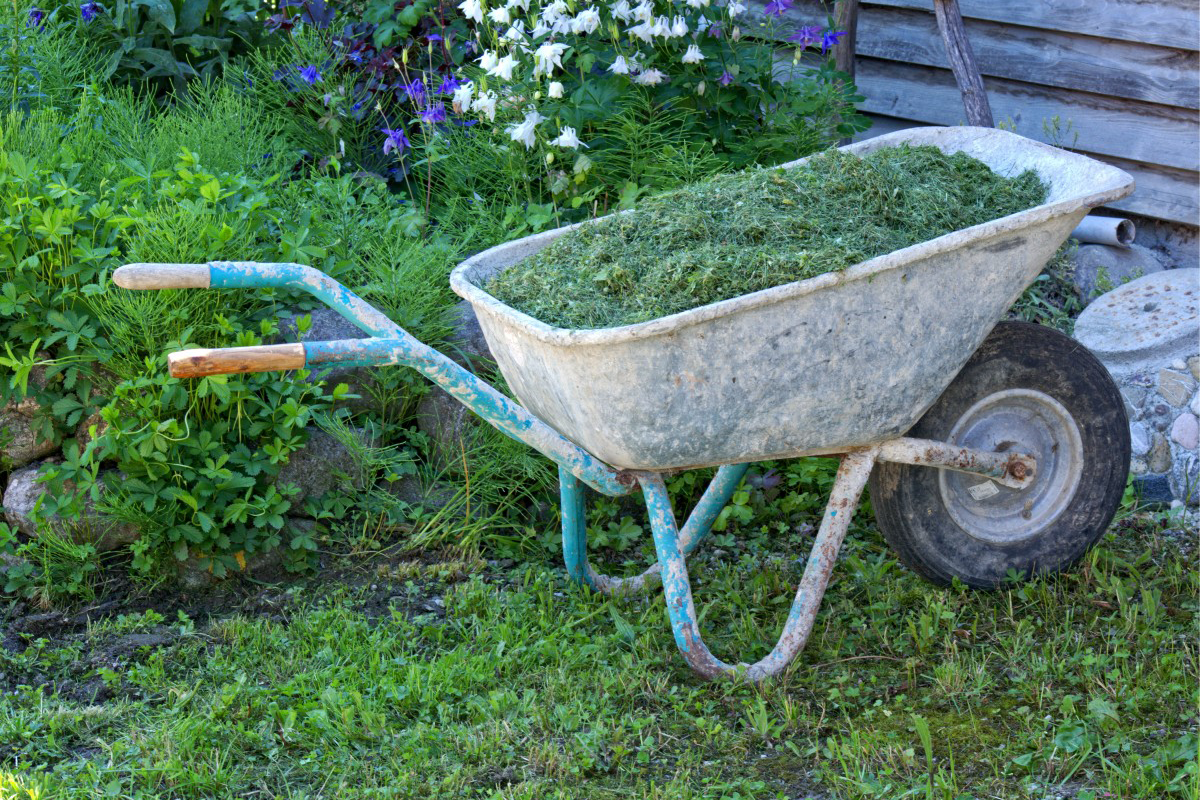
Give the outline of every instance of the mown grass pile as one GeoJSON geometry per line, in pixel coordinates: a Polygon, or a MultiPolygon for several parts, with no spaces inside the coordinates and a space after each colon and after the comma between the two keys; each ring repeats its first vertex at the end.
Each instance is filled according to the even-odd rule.
{"type": "Polygon", "coordinates": [[[548,247],[496,276],[486,288],[498,299],[546,323],[567,328],[597,328],[636,323],[851,266],[857,262],[1042,204],[1048,190],[1032,170],[1010,178],[993,173],[985,164],[961,152],[948,156],[932,146],[882,148],[861,158],[835,150],[815,156],[803,166],[787,170],[772,168],[721,176],[653,197],[630,213],[611,216],[562,237],[548,247]]]}

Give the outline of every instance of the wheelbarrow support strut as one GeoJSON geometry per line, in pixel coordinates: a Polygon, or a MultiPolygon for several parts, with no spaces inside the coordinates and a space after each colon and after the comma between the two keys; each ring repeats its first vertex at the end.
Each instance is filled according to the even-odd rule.
{"type": "Polygon", "coordinates": [[[112,280],[128,289],[229,288],[289,288],[307,291],[369,334],[370,338],[189,351],[169,355],[172,376],[181,377],[323,367],[400,365],[412,367],[502,432],[540,451],[559,465],[563,550],[569,577],[607,595],[624,595],[662,584],[674,639],[689,665],[704,677],[733,676],[756,682],[780,673],[803,648],[811,632],[832,569],[867,480],[877,460],[915,464],[976,474],[1013,489],[1024,489],[1036,478],[1036,460],[1025,454],[983,452],[936,441],[901,437],[844,453],[828,503],[783,631],[773,650],[757,663],[733,665],[714,657],[701,637],[685,560],[704,541],[750,465],[745,463],[721,466],[682,528],[678,526],[661,473],[616,470],[588,453],[471,372],[419,341],[337,281],[304,265],[243,262],[214,262],[207,264],[132,264],[117,269],[112,280]],[[610,496],[622,496],[640,485],[647,506],[658,562],[636,577],[616,578],[598,574],[587,561],[585,485],[610,496]]]}

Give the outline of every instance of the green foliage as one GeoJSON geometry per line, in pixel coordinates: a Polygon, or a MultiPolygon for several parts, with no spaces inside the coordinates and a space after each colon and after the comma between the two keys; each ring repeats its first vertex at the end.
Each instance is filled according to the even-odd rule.
{"type": "Polygon", "coordinates": [[[1047,189],[1032,170],[1010,179],[993,173],[985,164],[963,153],[945,155],[934,147],[903,147],[879,149],[861,157],[832,150],[790,170],[767,169],[720,176],[648,199],[635,210],[580,227],[493,278],[487,288],[496,298],[549,324],[567,328],[596,328],[636,323],[844,268],[859,262],[1038,205],[1045,197],[1047,189]]]}

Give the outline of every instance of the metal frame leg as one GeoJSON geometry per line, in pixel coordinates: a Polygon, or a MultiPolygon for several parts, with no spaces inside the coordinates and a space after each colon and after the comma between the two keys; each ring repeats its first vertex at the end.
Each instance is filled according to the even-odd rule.
{"type": "MultiPolygon", "coordinates": [[[[587,559],[586,548],[586,511],[584,486],[575,476],[560,467],[559,474],[564,559],[569,576],[577,582],[584,583],[605,595],[627,595],[651,588],[658,585],[661,571],[661,560],[639,575],[626,578],[619,578],[600,574],[593,569],[587,559]]],[[[720,467],[677,537],[682,558],[686,559],[709,536],[713,524],[741,481],[750,465],[740,464],[720,467]]]]}
{"type": "Polygon", "coordinates": [[[682,533],[678,532],[667,491],[660,475],[649,473],[638,474],[647,504],[660,565],[668,615],[677,646],[691,667],[706,679],[743,674],[746,679],[757,682],[780,673],[803,648],[812,629],[830,574],[876,458],[877,447],[847,453],[843,458],[815,541],[786,623],[775,648],[756,664],[734,666],[714,657],[701,638],[685,558],[682,533]]]}

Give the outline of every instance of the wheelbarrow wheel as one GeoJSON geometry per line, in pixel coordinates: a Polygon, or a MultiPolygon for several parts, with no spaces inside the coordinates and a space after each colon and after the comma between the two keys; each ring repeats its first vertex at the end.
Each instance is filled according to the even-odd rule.
{"type": "Polygon", "coordinates": [[[975,588],[994,588],[1015,574],[1027,576],[1058,571],[1077,561],[1107,528],[1122,497],[1130,462],[1129,428],[1120,393],[1102,364],[1075,340],[1049,328],[1022,322],[1000,322],[942,395],[907,435],[991,451],[1032,453],[1037,459],[1037,477],[1021,490],[1008,489],[978,475],[880,461],[873,470],[869,486],[876,519],[887,541],[906,565],[933,582],[946,586],[954,577],[975,588]]]}

